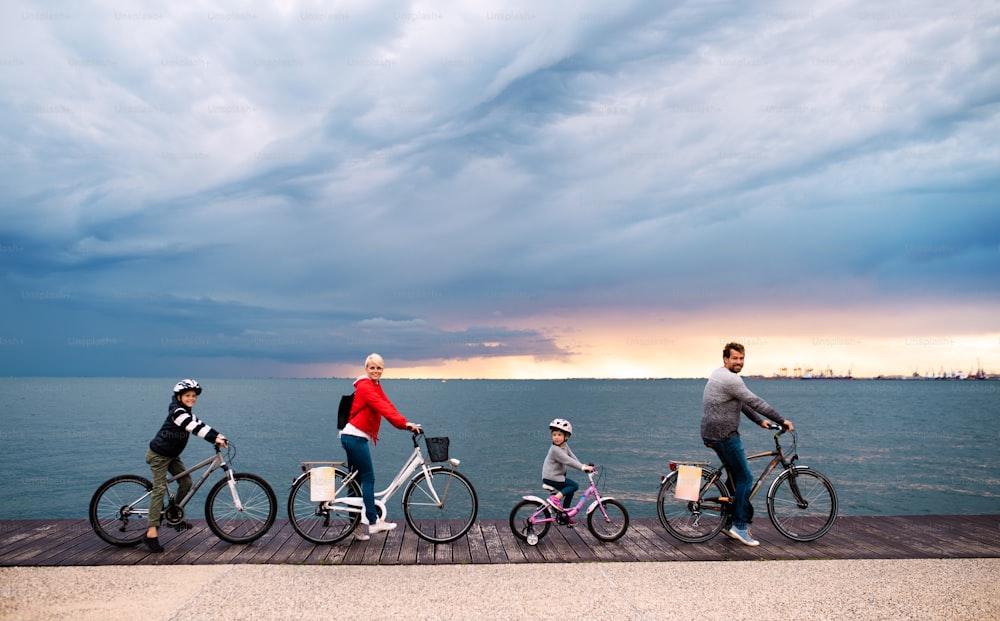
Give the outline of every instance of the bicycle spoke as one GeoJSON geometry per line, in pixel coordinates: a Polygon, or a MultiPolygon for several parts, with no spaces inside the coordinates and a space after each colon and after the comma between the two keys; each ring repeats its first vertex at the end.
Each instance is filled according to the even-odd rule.
{"type": "MultiPolygon", "coordinates": [[[[298,534],[308,541],[319,544],[329,544],[341,540],[350,535],[360,522],[362,509],[336,502],[319,502],[311,500],[310,475],[307,474],[299,479],[293,487],[289,496],[287,507],[290,521],[298,534]]],[[[344,483],[346,473],[339,469],[334,472],[336,495],[341,498],[346,497],[360,498],[362,492],[354,480],[344,483]]]]}
{"type": "Polygon", "coordinates": [[[782,534],[794,540],[809,541],[819,538],[832,527],[837,513],[837,498],[832,486],[826,477],[814,470],[803,468],[783,472],[772,486],[767,499],[769,514],[774,525],[782,534]]]}
{"type": "Polygon", "coordinates": [[[667,476],[660,489],[657,500],[657,512],[662,525],[672,536],[684,542],[695,543],[709,540],[724,528],[728,512],[728,504],[720,501],[721,497],[729,497],[718,478],[710,483],[711,471],[703,471],[700,500],[694,501],[679,499],[674,496],[678,474],[674,472],[667,476]]]}
{"type": "Polygon", "coordinates": [[[248,543],[264,535],[273,523],[276,515],[276,498],[269,485],[263,479],[251,474],[239,473],[234,475],[240,507],[229,488],[228,479],[224,479],[214,486],[206,501],[206,517],[213,532],[222,539],[231,543],[248,543]]]}
{"type": "Polygon", "coordinates": [[[135,475],[122,475],[109,480],[100,486],[92,498],[89,509],[89,521],[96,534],[108,543],[119,546],[132,546],[140,542],[148,527],[148,505],[150,492],[152,485],[146,478],[135,475]]]}
{"type": "Polygon", "coordinates": [[[427,472],[417,475],[407,486],[403,499],[403,509],[407,522],[417,535],[429,541],[438,543],[452,541],[466,534],[474,522],[478,509],[478,500],[474,489],[469,481],[461,473],[445,467],[434,467],[427,472]],[[436,521],[448,521],[452,525],[445,531],[439,533],[434,525],[436,521]]]}

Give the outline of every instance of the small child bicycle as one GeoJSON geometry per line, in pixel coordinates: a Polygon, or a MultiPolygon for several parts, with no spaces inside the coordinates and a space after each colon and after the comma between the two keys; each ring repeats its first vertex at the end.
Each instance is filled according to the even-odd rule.
{"type": "MultiPolygon", "coordinates": [[[[559,525],[571,527],[576,524],[575,517],[579,514],[590,497],[594,495],[594,501],[586,508],[588,529],[597,539],[607,542],[615,541],[624,535],[629,525],[629,517],[625,506],[612,497],[602,497],[598,491],[595,476],[600,480],[604,478],[605,468],[600,469],[587,473],[590,484],[581,498],[575,505],[566,509],[557,508],[538,496],[528,495],[516,504],[510,513],[509,522],[512,531],[515,536],[533,546],[548,533],[550,526],[554,523],[559,525]]],[[[542,485],[550,494],[557,491],[554,487],[542,485]]]]}

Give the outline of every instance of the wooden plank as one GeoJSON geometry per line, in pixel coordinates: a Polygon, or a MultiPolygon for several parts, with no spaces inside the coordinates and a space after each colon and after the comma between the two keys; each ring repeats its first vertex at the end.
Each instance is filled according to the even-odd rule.
{"type": "MultiPolygon", "coordinates": [[[[252,544],[234,545],[219,540],[202,520],[192,521],[194,529],[179,533],[162,527],[161,539],[167,551],[155,555],[140,545],[126,549],[106,544],[93,533],[87,520],[32,520],[0,521],[0,566],[151,565],[264,563],[345,564],[419,564],[636,561],[876,558],[931,558],[1000,557],[1000,515],[961,516],[843,516],[826,536],[814,542],[795,542],[781,536],[767,520],[754,525],[754,533],[763,545],[751,549],[722,536],[701,544],[686,544],[672,540],[655,518],[631,519],[629,530],[618,542],[600,543],[582,525],[572,530],[554,525],[537,546],[530,546],[513,536],[506,519],[480,520],[465,536],[449,544],[434,544],[424,541],[405,525],[365,543],[349,539],[333,545],[315,545],[299,537],[287,520],[279,520],[266,535],[252,544]]],[[[440,523],[441,532],[452,532],[453,525],[440,523]]]]}
{"type": "Polygon", "coordinates": [[[489,522],[481,525],[484,542],[485,542],[490,563],[494,563],[499,564],[507,562],[507,556],[500,538],[496,522],[489,522]]]}
{"type": "Polygon", "coordinates": [[[528,551],[537,555],[537,551],[516,537],[510,529],[507,520],[496,524],[498,536],[503,547],[508,563],[523,563],[529,561],[528,551]]]}
{"type": "Polygon", "coordinates": [[[480,522],[470,530],[466,537],[469,546],[471,562],[478,564],[488,564],[490,561],[485,540],[482,531],[482,527],[485,522],[480,522]]]}
{"type": "Polygon", "coordinates": [[[400,564],[411,565],[417,563],[418,547],[419,537],[411,530],[407,528],[402,534],[402,540],[399,548],[399,552],[397,562],[400,564]]]}
{"type": "MultiPolygon", "coordinates": [[[[472,559],[469,544],[468,533],[454,542],[453,541],[452,558],[452,563],[457,564],[464,564],[471,563],[472,559]]],[[[473,530],[478,530],[478,525],[474,523],[469,532],[473,530]]],[[[456,532],[457,526],[453,525],[451,532],[456,532]]]]}
{"type": "Polygon", "coordinates": [[[682,561],[689,560],[687,556],[680,552],[676,545],[676,540],[669,536],[657,520],[654,526],[644,520],[631,520],[628,531],[639,539],[637,544],[646,548],[657,561],[665,560],[682,561]]]}
{"type": "Polygon", "coordinates": [[[385,543],[382,549],[380,558],[376,562],[379,564],[399,564],[399,559],[405,532],[408,530],[406,524],[402,523],[395,529],[388,532],[385,543]]]}

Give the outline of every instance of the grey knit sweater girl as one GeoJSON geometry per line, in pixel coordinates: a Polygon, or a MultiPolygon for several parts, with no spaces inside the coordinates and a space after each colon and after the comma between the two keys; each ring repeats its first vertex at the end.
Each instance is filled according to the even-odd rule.
{"type": "Polygon", "coordinates": [[[568,466],[582,471],[584,466],[578,459],[566,443],[564,442],[562,447],[552,444],[547,455],[543,465],[542,478],[558,482],[564,482],[568,466]]]}

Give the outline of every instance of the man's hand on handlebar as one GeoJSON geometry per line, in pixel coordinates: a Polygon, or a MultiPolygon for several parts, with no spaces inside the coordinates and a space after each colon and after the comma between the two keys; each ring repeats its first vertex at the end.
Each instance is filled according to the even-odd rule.
{"type": "Polygon", "coordinates": [[[766,420],[761,423],[761,426],[767,429],[776,431],[783,430],[789,432],[794,431],[794,426],[791,421],[786,419],[783,425],[780,425],[772,421],[766,420]]]}

